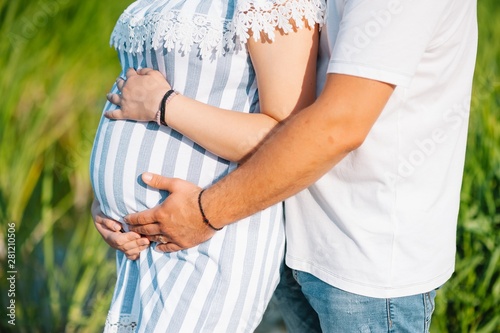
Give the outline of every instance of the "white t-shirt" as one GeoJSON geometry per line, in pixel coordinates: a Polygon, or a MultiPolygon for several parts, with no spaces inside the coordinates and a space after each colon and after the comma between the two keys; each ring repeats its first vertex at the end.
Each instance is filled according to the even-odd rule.
{"type": "Polygon", "coordinates": [[[286,201],[287,251],[286,262],[292,268],[305,271],[338,288],[361,295],[383,298],[406,296],[429,291],[442,285],[454,273],[456,226],[465,153],[472,80],[477,44],[476,0],[333,0],[328,2],[326,25],[322,30],[319,69],[320,91],[324,83],[326,73],[339,73],[368,78],[395,84],[396,89],[362,146],[350,154],[315,184],[286,201]]]}

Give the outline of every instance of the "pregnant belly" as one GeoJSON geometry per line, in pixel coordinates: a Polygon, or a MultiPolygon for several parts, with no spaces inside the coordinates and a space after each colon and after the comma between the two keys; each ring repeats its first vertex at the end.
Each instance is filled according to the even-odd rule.
{"type": "Polygon", "coordinates": [[[127,121],[111,121],[107,119],[102,119],[98,129],[93,148],[90,166],[91,180],[95,196],[101,205],[104,214],[118,221],[122,221],[125,215],[154,207],[166,198],[166,192],[146,186],[140,178],[141,174],[147,171],[170,177],[174,177],[188,180],[202,186],[210,185],[216,179],[226,174],[234,165],[207,152],[187,138],[174,131],[164,127],[159,128],[157,124],[153,122],[146,123],[127,121]]]}

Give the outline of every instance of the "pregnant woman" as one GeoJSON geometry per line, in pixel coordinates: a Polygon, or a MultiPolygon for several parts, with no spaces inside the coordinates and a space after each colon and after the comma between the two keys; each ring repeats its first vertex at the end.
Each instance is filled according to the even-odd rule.
{"type": "MultiPolygon", "coordinates": [[[[293,111],[303,108],[314,101],[318,25],[323,19],[324,2],[320,0],[247,0],[240,1],[168,0],[139,0],[130,5],[120,17],[111,36],[111,42],[118,52],[122,68],[120,77],[129,80],[142,78],[135,71],[148,75],[161,73],[179,94],[168,99],[163,122],[149,121],[116,120],[102,117],[95,139],[90,168],[95,197],[94,217],[122,222],[125,215],[154,207],[164,200],[168,194],[146,186],[140,179],[141,174],[147,171],[188,180],[202,187],[210,185],[236,168],[238,163],[272,127],[293,111]]],[[[284,248],[284,231],[282,207],[277,205],[218,231],[209,241],[190,249],[172,253],[156,251],[157,242],[153,242],[135,260],[131,260],[121,251],[117,251],[117,283],[105,327],[105,332],[253,332],[259,323],[278,281],[284,248]]],[[[156,114],[161,98],[151,92],[158,86],[147,81],[133,90],[147,102],[156,106],[150,113],[156,114]]],[[[126,239],[127,235],[107,229],[102,225],[98,229],[111,246],[126,251],[114,239],[126,239]]],[[[116,94],[128,84],[120,78],[110,92],[116,94]]],[[[108,113],[118,107],[109,101],[103,110],[108,113]]],[[[126,117],[123,110],[111,112],[114,118],[126,117]]]]}

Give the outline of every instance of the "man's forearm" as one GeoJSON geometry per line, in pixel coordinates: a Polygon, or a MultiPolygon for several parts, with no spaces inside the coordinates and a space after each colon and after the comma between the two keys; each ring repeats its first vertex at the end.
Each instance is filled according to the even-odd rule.
{"type": "Polygon", "coordinates": [[[220,227],[238,220],[280,201],[296,193],[312,184],[341,160],[351,151],[360,146],[383,108],[394,88],[384,83],[364,79],[341,76],[337,75],[334,79],[329,80],[322,95],[314,104],[288,119],[285,123],[277,127],[273,133],[253,155],[239,168],[204,192],[202,201],[205,212],[212,224],[220,227]],[[333,93],[346,94],[343,98],[332,97],[333,93]],[[359,89],[363,95],[361,101],[356,101],[359,89]]]}
{"type": "MultiPolygon", "coordinates": [[[[339,161],[347,152],[338,152],[338,159],[328,160],[308,158],[316,155],[320,152],[316,148],[312,151],[293,149],[300,138],[297,134],[291,137],[286,134],[292,130],[293,126],[279,126],[270,138],[254,153],[250,159],[229,175],[203,193],[203,204],[206,212],[213,224],[220,226],[231,223],[274,204],[296,193],[310,185],[334,165],[334,160],[339,161]]],[[[288,123],[300,122],[302,118],[298,115],[286,122],[288,123]]],[[[300,141],[299,146],[307,145],[309,140],[300,141]]]]}

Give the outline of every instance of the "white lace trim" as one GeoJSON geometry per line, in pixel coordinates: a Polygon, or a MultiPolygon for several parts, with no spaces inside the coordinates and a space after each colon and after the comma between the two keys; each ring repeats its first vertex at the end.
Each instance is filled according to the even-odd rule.
{"type": "Polygon", "coordinates": [[[255,40],[259,40],[261,32],[267,35],[269,39],[274,40],[276,28],[282,29],[285,34],[293,31],[294,23],[297,28],[304,28],[304,19],[310,27],[317,23],[323,25],[324,15],[326,4],[325,0],[254,0],[252,1],[243,1],[239,8],[239,13],[236,20],[237,25],[236,35],[245,41],[249,38],[249,31],[252,31],[255,40]]]}
{"type": "Polygon", "coordinates": [[[105,325],[104,333],[135,333],[137,325],[137,321],[132,318],[136,317],[129,314],[120,314],[119,316],[110,314],[108,314],[105,325]]]}
{"type": "Polygon", "coordinates": [[[231,50],[238,50],[250,37],[250,30],[254,39],[259,40],[262,32],[272,41],[275,37],[275,29],[280,28],[287,34],[293,30],[294,25],[298,28],[304,28],[304,20],[310,27],[317,23],[322,25],[326,6],[325,0],[255,0],[238,3],[238,12],[234,20],[223,20],[205,15],[197,14],[189,17],[178,11],[169,11],[165,13],[152,13],[145,16],[136,16],[125,13],[120,17],[111,36],[110,44],[118,50],[122,50],[134,54],[143,52],[144,50],[165,48],[170,52],[176,45],[180,45],[180,51],[184,53],[190,50],[193,45],[198,44],[200,58],[204,58],[223,54],[231,50]]]}

